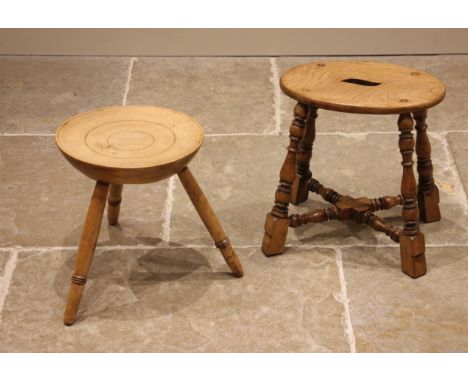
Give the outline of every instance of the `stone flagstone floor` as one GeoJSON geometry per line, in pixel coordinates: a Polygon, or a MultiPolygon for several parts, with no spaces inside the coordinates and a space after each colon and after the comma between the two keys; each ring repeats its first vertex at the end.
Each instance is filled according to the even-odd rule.
{"type": "MultiPolygon", "coordinates": [[[[248,58],[0,57],[0,352],[127,352],[468,352],[468,204],[466,192],[468,188],[468,56],[444,56],[364,57],[412,66],[433,73],[446,83],[448,92],[444,102],[429,112],[428,120],[436,181],[440,188],[442,222],[420,225],[426,236],[428,275],[413,281],[400,271],[398,246],[379,233],[352,223],[329,222],[290,230],[286,254],[267,259],[260,251],[265,213],[271,210],[279,169],[284,157],[293,102],[280,93],[278,81],[281,72],[290,66],[322,58],[312,57],[248,58]],[[233,242],[246,271],[244,279],[233,279],[175,176],[157,184],[124,187],[120,225],[113,227],[103,224],[97,250],[77,322],[73,327],[62,326],[62,313],[77,244],[94,183],[71,167],[54,146],[54,132],[61,122],[73,114],[94,108],[118,104],[149,104],[173,108],[196,117],[206,129],[206,141],[191,166],[233,242]]],[[[363,116],[319,111],[312,169],[321,182],[346,194],[376,196],[399,193],[401,169],[395,116],[363,116]]],[[[313,195],[298,211],[326,205],[313,195]]],[[[384,213],[393,224],[401,224],[399,208],[384,213]]]]}

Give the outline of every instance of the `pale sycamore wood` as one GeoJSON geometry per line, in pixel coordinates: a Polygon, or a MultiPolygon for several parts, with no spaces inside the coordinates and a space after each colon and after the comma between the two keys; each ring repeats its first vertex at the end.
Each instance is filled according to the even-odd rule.
{"type": "Polygon", "coordinates": [[[99,234],[107,197],[109,185],[102,182],[97,182],[91,200],[82,233],[75,261],[74,270],[69,288],[68,296],[64,316],[64,321],[65,325],[72,325],[75,321],[76,316],[84,289],[88,273],[94,254],[99,234]]]}
{"type": "Polygon", "coordinates": [[[64,316],[64,324],[70,325],[74,324],[95,249],[108,195],[108,220],[111,225],[118,223],[123,185],[127,183],[143,183],[154,182],[178,173],[179,177],[203,222],[233,273],[238,277],[243,277],[243,268],[209,203],[192,174],[186,166],[201,146],[204,137],[203,130],[197,122],[190,117],[173,110],[146,106],[120,106],[100,109],[77,115],[66,122],[57,130],[56,141],[60,150],[71,164],[89,177],[97,180],[82,233],[68,295],[64,316]]]}
{"type": "Polygon", "coordinates": [[[108,209],[107,211],[108,221],[111,226],[117,224],[120,212],[120,205],[121,205],[123,185],[121,184],[111,184],[108,197],[108,209]]]}
{"type": "Polygon", "coordinates": [[[280,82],[281,89],[289,96],[296,100],[319,108],[343,112],[369,114],[400,114],[429,108],[441,102],[445,95],[445,87],[443,83],[432,75],[417,69],[388,63],[363,61],[321,61],[294,67],[283,73],[280,82]]]}
{"type": "Polygon", "coordinates": [[[151,106],[117,106],[98,109],[76,115],[59,127],[56,134],[56,142],[60,150],[71,164],[90,178],[112,184],[137,184],[154,182],[168,177],[178,172],[187,165],[201,146],[204,136],[203,128],[192,118],[174,110],[151,106]]]}
{"type": "Polygon", "coordinates": [[[229,239],[226,235],[217,217],[203,192],[188,166],[178,173],[179,178],[201,219],[214,241],[216,246],[221,252],[227,264],[236,277],[242,277],[244,273],[242,266],[238,258],[233,249],[229,239]]]}

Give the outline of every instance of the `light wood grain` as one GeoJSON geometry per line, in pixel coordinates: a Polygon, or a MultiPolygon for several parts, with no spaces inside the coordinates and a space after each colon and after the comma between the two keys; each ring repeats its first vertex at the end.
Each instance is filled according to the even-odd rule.
{"type": "Polygon", "coordinates": [[[77,115],[60,126],[56,134],[56,142],[60,150],[71,164],[90,178],[112,184],[147,183],[163,179],[176,173],[186,166],[201,146],[204,135],[202,127],[191,117],[170,109],[148,106],[117,106],[99,109],[77,115]]]}
{"type": "Polygon", "coordinates": [[[97,182],[91,200],[83,229],[79,246],[75,262],[74,270],[68,293],[67,303],[64,315],[64,321],[65,325],[71,325],[74,323],[81,299],[95,250],[101,226],[103,214],[105,208],[109,185],[101,182],[97,182]]]}
{"type": "Polygon", "coordinates": [[[238,277],[242,277],[244,273],[242,266],[238,258],[233,249],[229,239],[226,235],[217,217],[195,178],[188,167],[178,173],[179,178],[199,215],[204,224],[224,258],[234,275],[238,277]]]}
{"type": "Polygon", "coordinates": [[[319,108],[344,112],[368,114],[397,114],[427,109],[441,102],[445,95],[445,88],[442,82],[432,75],[416,69],[388,63],[363,61],[321,61],[295,67],[288,70],[281,76],[280,85],[282,90],[289,96],[299,101],[319,108]]]}
{"type": "Polygon", "coordinates": [[[242,277],[244,272],[241,263],[215,214],[197,182],[186,165],[199,149],[203,141],[203,130],[195,120],[188,116],[173,110],[147,106],[123,106],[104,108],[80,114],[65,122],[57,131],[56,140],[58,147],[70,163],[89,177],[97,180],[96,186],[89,208],[82,234],[68,296],[63,322],[68,326],[74,323],[97,242],[110,184],[110,190],[108,198],[108,220],[111,225],[117,224],[119,216],[123,185],[127,183],[143,183],[154,182],[177,173],[198,213],[235,277],[242,277]]]}
{"type": "Polygon", "coordinates": [[[117,224],[120,212],[120,207],[122,198],[123,184],[111,184],[108,197],[108,211],[107,209],[108,222],[111,226],[117,224]]]}

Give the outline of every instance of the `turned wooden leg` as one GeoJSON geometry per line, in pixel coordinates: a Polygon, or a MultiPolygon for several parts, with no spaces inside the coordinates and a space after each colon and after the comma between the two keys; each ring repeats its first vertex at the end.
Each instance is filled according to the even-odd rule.
{"type": "Polygon", "coordinates": [[[218,219],[204,194],[190,170],[189,170],[188,166],[178,173],[179,178],[201,219],[215,242],[216,247],[220,250],[227,264],[236,277],[242,277],[244,273],[239,259],[235,253],[230,242],[223,229],[218,219]]]}
{"type": "Polygon", "coordinates": [[[414,278],[420,277],[426,273],[425,246],[424,235],[419,229],[419,213],[417,201],[417,189],[416,180],[413,171],[413,162],[412,157],[415,144],[412,132],[413,126],[413,120],[410,114],[401,114],[398,121],[398,126],[400,131],[399,140],[399,146],[402,157],[403,172],[401,186],[401,195],[403,199],[403,208],[402,213],[404,221],[404,227],[399,239],[400,245],[401,265],[403,272],[414,278]]]}
{"type": "Polygon", "coordinates": [[[418,112],[412,114],[416,122],[417,137],[416,141],[417,169],[419,175],[418,190],[418,203],[420,211],[420,219],[428,223],[441,220],[441,216],[439,206],[439,191],[434,182],[433,173],[433,168],[431,158],[431,148],[427,133],[427,126],[426,121],[427,113],[425,110],[418,112]]]}
{"type": "Polygon", "coordinates": [[[296,176],[296,155],[299,143],[303,136],[307,116],[309,107],[299,102],[294,109],[294,119],[290,128],[290,141],[286,158],[280,171],[280,181],[275,196],[275,204],[271,212],[267,214],[265,224],[265,232],[262,245],[262,250],[264,254],[268,256],[282,253],[284,250],[289,223],[288,216],[288,208],[291,197],[291,190],[292,184],[296,176]]]}
{"type": "Polygon", "coordinates": [[[309,182],[312,176],[310,169],[310,161],[312,157],[312,152],[314,140],[315,140],[316,132],[315,122],[317,117],[317,108],[309,106],[309,108],[304,135],[299,145],[299,150],[297,154],[296,167],[296,176],[292,185],[291,198],[291,203],[297,205],[307,200],[309,192],[309,182]]]}
{"type": "Polygon", "coordinates": [[[87,278],[87,275],[91,264],[99,234],[101,224],[106,202],[109,185],[98,181],[95,187],[88,210],[79,245],[78,251],[76,257],[74,270],[69,288],[68,296],[64,316],[64,321],[65,325],[72,325],[75,321],[76,316],[87,278]]]}
{"type": "Polygon", "coordinates": [[[111,184],[110,186],[108,198],[108,207],[107,214],[109,225],[113,225],[117,224],[119,216],[122,197],[122,193],[123,185],[121,184],[111,184]]]}

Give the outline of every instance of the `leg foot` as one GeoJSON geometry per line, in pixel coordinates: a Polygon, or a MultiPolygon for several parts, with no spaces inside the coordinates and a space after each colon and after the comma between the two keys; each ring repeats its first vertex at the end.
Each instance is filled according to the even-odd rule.
{"type": "Polygon", "coordinates": [[[434,184],[434,188],[428,192],[418,191],[418,202],[420,213],[420,219],[425,222],[429,223],[441,220],[441,215],[439,205],[439,192],[438,188],[434,184]]]}
{"type": "Polygon", "coordinates": [[[291,192],[291,203],[295,205],[302,203],[308,199],[309,191],[309,181],[311,177],[310,173],[303,177],[297,176],[293,182],[291,192]]]}
{"type": "Polygon", "coordinates": [[[204,194],[190,170],[186,166],[178,175],[186,191],[201,219],[215,242],[215,244],[219,249],[229,267],[236,277],[242,277],[244,273],[242,266],[239,259],[235,253],[230,242],[223,229],[218,219],[204,194]]]}
{"type": "Polygon", "coordinates": [[[108,209],[107,211],[108,221],[111,226],[117,224],[119,216],[122,197],[122,193],[123,185],[121,184],[111,184],[110,187],[108,199],[108,209]]]}
{"type": "Polygon", "coordinates": [[[243,277],[244,273],[243,268],[241,264],[239,259],[235,253],[233,248],[228,237],[226,235],[225,239],[219,242],[215,242],[216,247],[219,249],[224,259],[231,270],[236,277],[243,277]]]}
{"type": "Polygon", "coordinates": [[[277,255],[283,253],[285,248],[286,239],[288,231],[289,225],[289,220],[286,218],[279,218],[274,216],[269,212],[266,217],[265,226],[265,232],[262,244],[262,249],[263,253],[267,256],[277,255]]]}
{"type": "Polygon", "coordinates": [[[415,236],[400,235],[400,245],[401,267],[403,272],[413,278],[417,278],[424,275],[427,272],[425,256],[425,244],[424,235],[420,232],[415,236]]]}
{"type": "Polygon", "coordinates": [[[64,325],[71,325],[74,323],[81,299],[86,281],[88,272],[91,264],[98,238],[107,196],[109,185],[101,182],[97,182],[91,200],[82,233],[78,251],[76,257],[74,270],[69,288],[68,296],[64,316],[64,325]]]}

